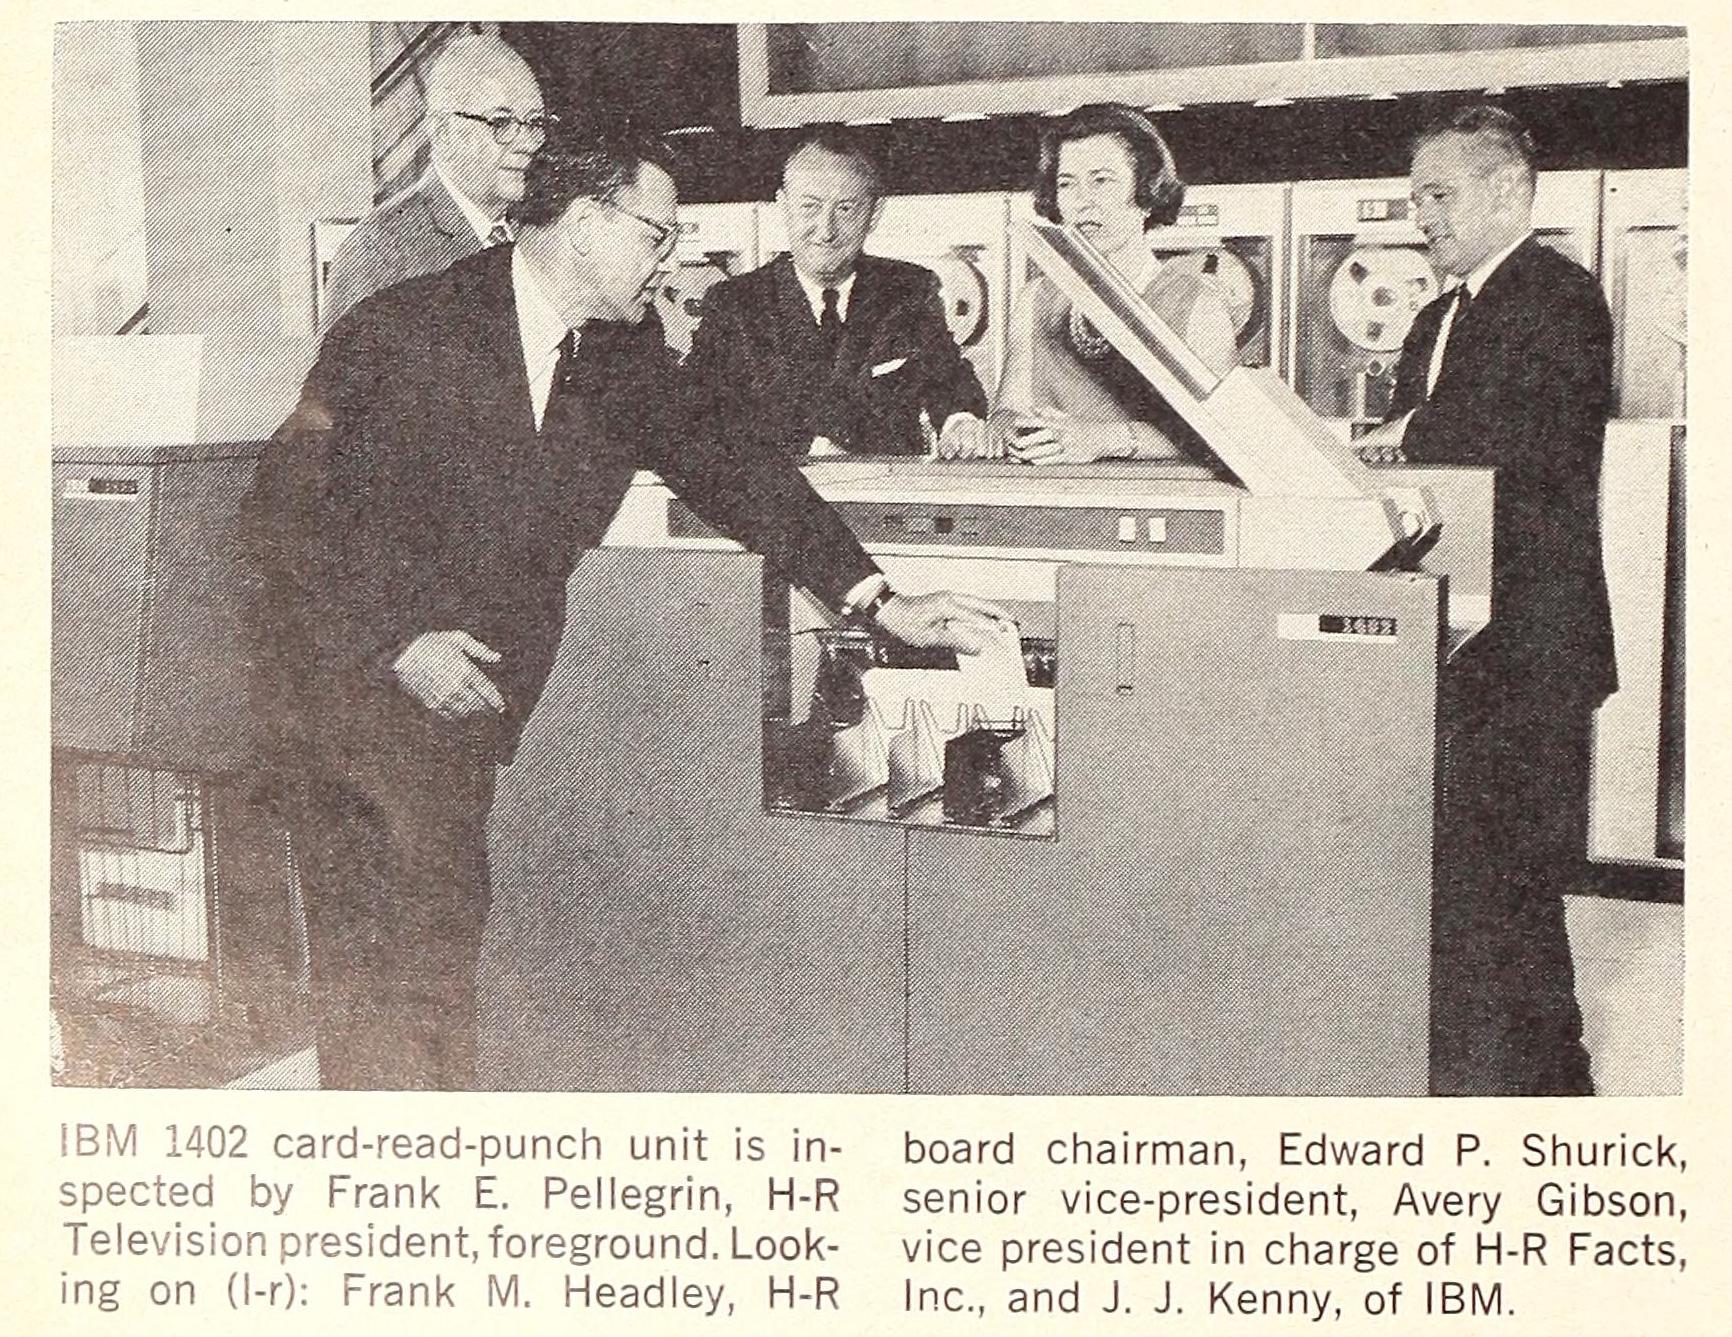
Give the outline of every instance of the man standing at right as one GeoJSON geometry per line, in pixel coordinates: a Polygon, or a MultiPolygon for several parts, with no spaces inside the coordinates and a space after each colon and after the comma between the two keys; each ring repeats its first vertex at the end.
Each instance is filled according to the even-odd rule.
{"type": "Polygon", "coordinates": [[[1417,218],[1440,274],[1460,280],[1418,315],[1402,350],[1390,425],[1407,460],[1416,463],[1490,467],[1496,469],[1491,624],[1451,661],[1440,702],[1443,748],[1432,971],[1432,1088],[1437,1094],[1592,1094],[1562,900],[1586,858],[1593,714],[1617,683],[1599,523],[1599,482],[1605,427],[1612,405],[1612,320],[1594,277],[1533,237],[1534,146],[1522,124],[1501,109],[1475,105],[1431,125],[1417,138],[1410,177],[1417,218]]]}

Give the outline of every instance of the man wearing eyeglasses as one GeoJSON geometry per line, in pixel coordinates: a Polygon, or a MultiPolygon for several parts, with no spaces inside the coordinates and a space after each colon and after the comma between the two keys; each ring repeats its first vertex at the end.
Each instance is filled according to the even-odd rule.
{"type": "Polygon", "coordinates": [[[513,227],[510,210],[522,198],[526,166],[544,141],[549,122],[537,82],[528,65],[506,42],[492,35],[466,35],[451,41],[437,56],[429,69],[426,114],[431,154],[429,169],[411,189],[379,206],[344,242],[332,263],[320,314],[326,329],[363,297],[405,279],[440,270],[486,246],[511,240],[513,227]]]}
{"type": "Polygon", "coordinates": [[[497,765],[509,762],[550,670],[563,634],[567,581],[580,555],[600,540],[637,467],[654,467],[708,524],[737,538],[833,608],[851,610],[909,643],[972,652],[1009,630],[1001,610],[964,595],[897,596],[837,516],[785,457],[735,458],[682,401],[658,322],[644,318],[667,271],[677,229],[675,184],[656,144],[606,135],[580,145],[549,143],[530,168],[516,246],[496,247],[367,298],[327,336],[295,411],[268,448],[243,510],[243,529],[264,579],[252,646],[265,762],[289,797],[289,824],[303,890],[321,1082],[330,1088],[472,1087],[476,1068],[476,971],[490,896],[485,833],[497,765]]]}
{"type": "Polygon", "coordinates": [[[710,289],[686,367],[737,448],[758,449],[789,455],[848,453],[914,454],[925,450],[928,425],[941,430],[955,414],[983,414],[986,397],[946,325],[936,274],[917,265],[862,253],[883,206],[877,169],[857,144],[825,129],[803,139],[786,160],[778,196],[791,253],[710,289]]]}

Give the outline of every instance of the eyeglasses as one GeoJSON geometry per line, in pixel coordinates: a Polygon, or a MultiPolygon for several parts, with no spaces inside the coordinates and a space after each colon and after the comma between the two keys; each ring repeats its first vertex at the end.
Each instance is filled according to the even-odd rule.
{"type": "Polygon", "coordinates": [[[611,201],[601,201],[605,206],[624,216],[639,222],[652,230],[658,260],[666,260],[673,252],[677,244],[680,233],[680,229],[677,223],[670,225],[629,211],[611,201]]]}
{"type": "Polygon", "coordinates": [[[481,115],[452,109],[450,115],[488,126],[495,142],[503,146],[513,143],[521,131],[527,131],[545,138],[558,124],[558,117],[551,114],[538,114],[523,119],[509,113],[496,113],[489,115],[481,115]]]}

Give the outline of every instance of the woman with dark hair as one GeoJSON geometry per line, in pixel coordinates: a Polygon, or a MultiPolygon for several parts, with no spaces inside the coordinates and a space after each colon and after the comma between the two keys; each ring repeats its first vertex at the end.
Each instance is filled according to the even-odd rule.
{"type": "MultiPolygon", "coordinates": [[[[1170,150],[1147,115],[1121,104],[1096,104],[1073,111],[1043,134],[1035,207],[1040,216],[1073,228],[1096,248],[1206,365],[1222,374],[1237,362],[1236,329],[1221,293],[1206,277],[1163,268],[1149,246],[1147,230],[1174,222],[1185,194],[1170,150]]],[[[1021,292],[1012,316],[1010,346],[986,436],[988,454],[1006,454],[1030,463],[1081,463],[1103,458],[1181,458],[1189,431],[1156,391],[1061,294],[1050,278],[1044,276],[1021,292]]]]}

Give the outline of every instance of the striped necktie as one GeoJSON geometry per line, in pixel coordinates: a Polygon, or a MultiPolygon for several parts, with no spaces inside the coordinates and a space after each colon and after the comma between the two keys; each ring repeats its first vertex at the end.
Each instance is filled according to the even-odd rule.
{"type": "Polygon", "coordinates": [[[504,216],[494,222],[484,242],[484,246],[489,248],[514,242],[514,230],[510,221],[504,216]]]}

